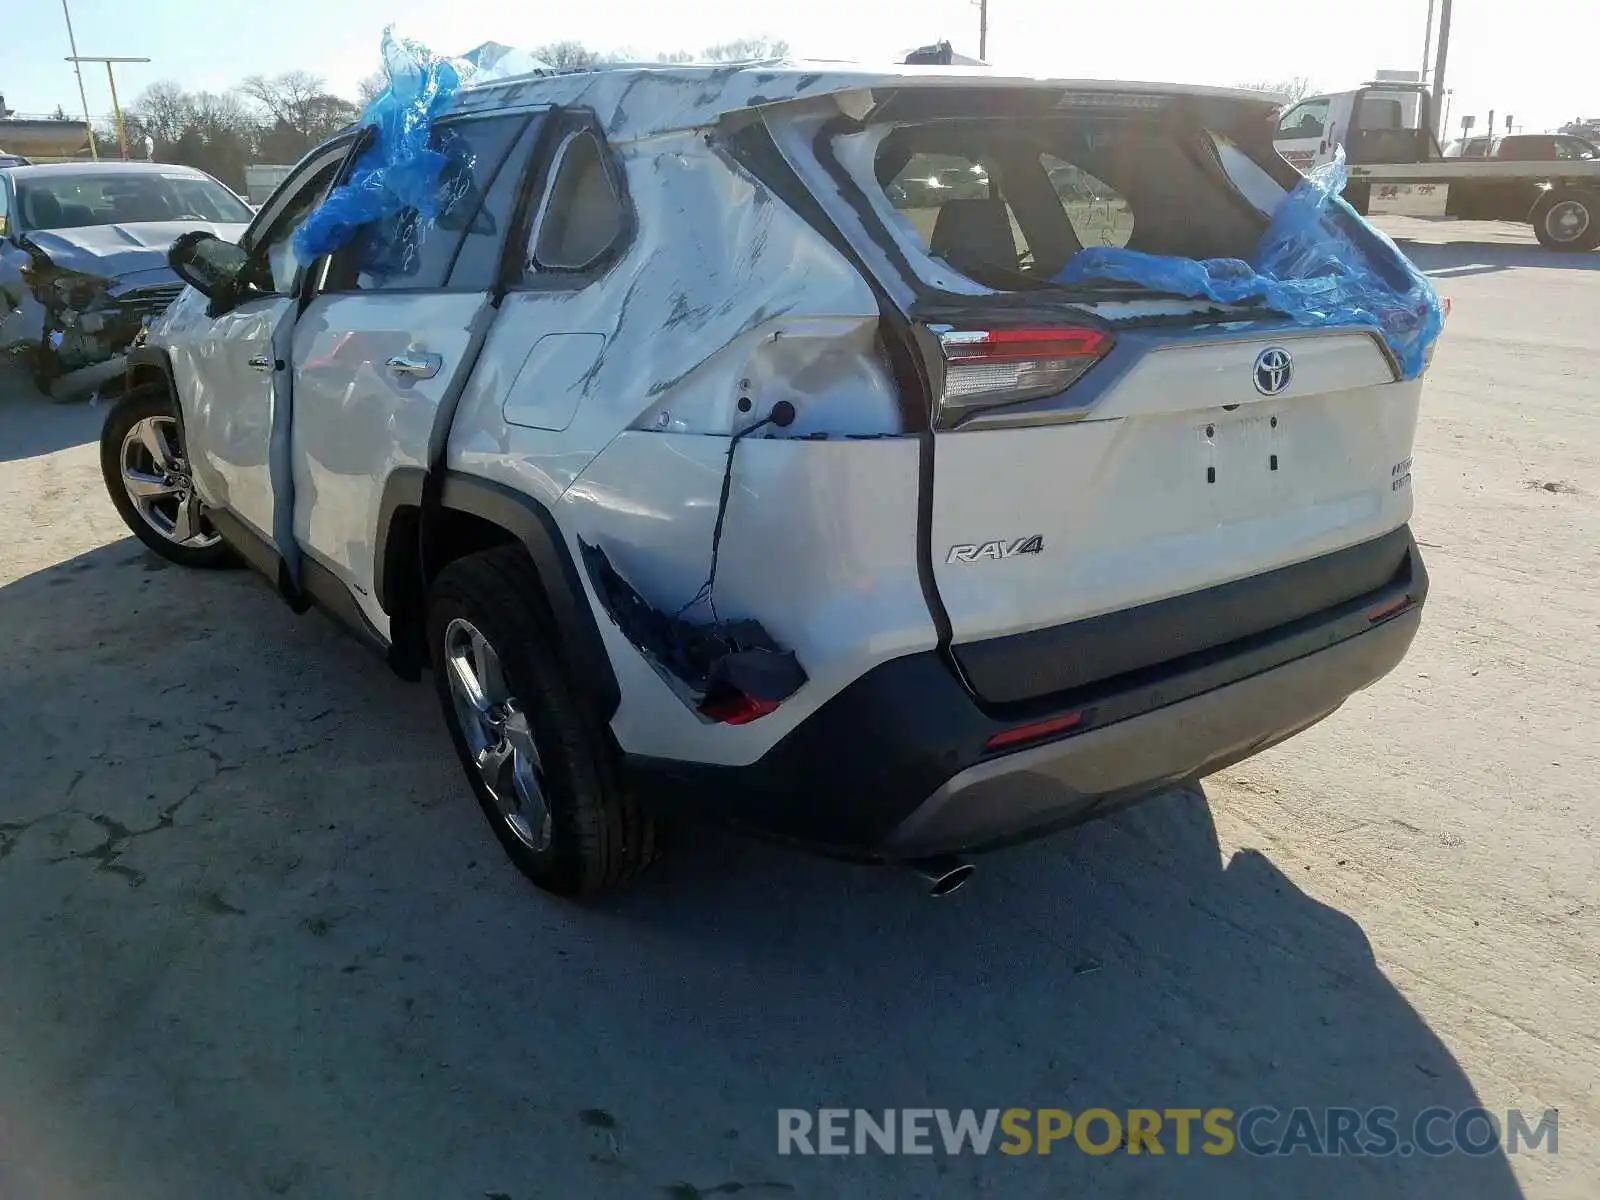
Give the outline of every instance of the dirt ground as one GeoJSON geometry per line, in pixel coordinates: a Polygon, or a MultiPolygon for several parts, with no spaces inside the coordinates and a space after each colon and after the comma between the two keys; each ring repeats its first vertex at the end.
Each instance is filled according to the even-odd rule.
{"type": "Polygon", "coordinates": [[[713,831],[689,830],[667,862],[627,893],[584,908],[537,895],[503,862],[452,761],[430,690],[402,684],[316,614],[297,618],[246,573],[200,576],[162,567],[125,534],[101,490],[94,441],[103,410],[39,403],[17,379],[0,384],[0,1190],[3,1200],[259,1197],[884,1197],[998,1196],[1590,1197],[1600,1194],[1600,903],[1596,713],[1600,708],[1600,256],[1547,256],[1520,228],[1387,220],[1455,305],[1434,369],[1415,458],[1416,520],[1434,585],[1421,636],[1400,669],[1315,730],[1251,762],[1105,823],[985,859],[968,889],[935,904],[904,876],[801,858],[713,831]],[[1064,1143],[1050,1156],[821,1158],[777,1155],[779,1107],[1247,1107],[1559,1110],[1559,1150],[1444,1157],[1089,1156],[1064,1143]]]}

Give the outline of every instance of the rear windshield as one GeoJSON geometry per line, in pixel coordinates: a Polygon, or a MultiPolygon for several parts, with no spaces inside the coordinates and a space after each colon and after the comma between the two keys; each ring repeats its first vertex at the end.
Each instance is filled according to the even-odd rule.
{"type": "Polygon", "coordinates": [[[877,206],[901,245],[989,289],[1014,290],[1051,280],[1079,249],[1111,245],[1151,253],[1195,258],[1250,257],[1265,227],[1265,217],[1239,194],[1219,166],[1214,148],[1200,132],[1186,134],[1149,121],[1077,119],[938,121],[851,133],[835,140],[842,161],[859,160],[861,147],[839,147],[850,139],[877,138],[872,160],[877,206]]]}
{"type": "Polygon", "coordinates": [[[45,176],[17,182],[17,207],[23,228],[47,230],[136,222],[185,221],[248,223],[254,214],[232,193],[208,176],[153,171],[149,172],[88,172],[45,176]]]}

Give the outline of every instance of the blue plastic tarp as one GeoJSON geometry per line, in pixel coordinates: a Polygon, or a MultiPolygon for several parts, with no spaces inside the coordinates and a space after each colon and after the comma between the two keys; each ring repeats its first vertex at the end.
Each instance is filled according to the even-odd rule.
{"type": "Polygon", "coordinates": [[[1148,254],[1114,247],[1089,247],[1073,255],[1056,279],[1066,285],[1112,280],[1227,304],[1258,300],[1301,325],[1319,327],[1358,325],[1377,330],[1393,353],[1406,379],[1421,376],[1443,324],[1443,308],[1435,289],[1386,236],[1365,222],[1341,197],[1348,175],[1342,147],[1333,161],[1309,173],[1279,204],[1251,262],[1238,259],[1201,260],[1148,254]],[[1385,265],[1351,239],[1351,228],[1371,236],[1373,251],[1393,259],[1385,265]]]}
{"type": "Polygon", "coordinates": [[[391,27],[383,34],[382,58],[389,85],[369,103],[362,120],[374,133],[352,170],[348,181],[332,190],[295,232],[291,246],[302,264],[341,249],[362,232],[361,269],[380,275],[404,274],[413,261],[418,239],[452,198],[440,183],[451,157],[430,145],[434,120],[449,109],[469,67],[437,56],[419,43],[395,37],[391,27]]]}

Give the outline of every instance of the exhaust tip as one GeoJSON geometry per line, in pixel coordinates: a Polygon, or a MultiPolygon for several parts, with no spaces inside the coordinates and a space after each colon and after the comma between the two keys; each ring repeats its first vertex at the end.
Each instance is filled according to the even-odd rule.
{"type": "Polygon", "coordinates": [[[914,861],[905,864],[927,882],[930,897],[937,898],[947,896],[962,888],[975,874],[975,866],[949,855],[914,861]]]}

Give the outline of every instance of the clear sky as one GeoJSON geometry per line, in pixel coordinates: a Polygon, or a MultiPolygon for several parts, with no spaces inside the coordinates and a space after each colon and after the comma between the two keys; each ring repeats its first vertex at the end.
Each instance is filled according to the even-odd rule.
{"type": "MultiPolygon", "coordinates": [[[[378,38],[388,21],[442,53],[459,53],[487,39],[524,47],[569,38],[603,49],[625,48],[648,55],[761,33],[786,38],[797,55],[880,59],[909,46],[948,37],[964,52],[976,52],[977,7],[968,0],[809,0],[788,4],[750,0],[578,0],[562,4],[522,0],[273,0],[245,7],[212,0],[69,0],[80,53],[148,56],[155,61],[119,71],[118,92],[126,102],[152,81],[171,78],[190,90],[223,90],[247,75],[303,68],[325,77],[334,90],[353,96],[355,81],[376,67],[378,38]],[[250,20],[225,17],[230,8],[250,20]]],[[[1096,0],[991,0],[989,60],[998,68],[1060,75],[1228,84],[1305,75],[1321,90],[1346,90],[1381,68],[1419,67],[1428,0],[1334,0],[1321,4],[1275,0],[1096,0]]],[[[1455,89],[1450,126],[1464,113],[1510,112],[1531,131],[1579,116],[1600,116],[1600,3],[1584,0],[1456,0],[1447,83],[1455,89]]],[[[0,92],[17,111],[79,110],[60,0],[5,0],[0,33],[0,92]]],[[[90,107],[96,115],[110,111],[103,69],[85,67],[90,107]]]]}

